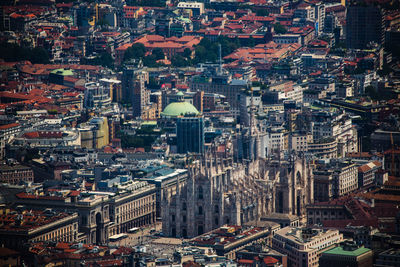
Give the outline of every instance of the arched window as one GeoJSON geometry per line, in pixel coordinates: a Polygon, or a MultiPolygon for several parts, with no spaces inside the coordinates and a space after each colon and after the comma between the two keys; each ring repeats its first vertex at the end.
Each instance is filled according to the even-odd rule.
{"type": "Polygon", "coordinates": [[[183,238],[187,238],[187,231],[184,227],[182,230],[182,236],[183,238]]]}
{"type": "Polygon", "coordinates": [[[198,227],[198,235],[199,235],[203,234],[204,230],[203,231],[203,227],[204,226],[200,225],[198,227]]]}
{"type": "Polygon", "coordinates": [[[214,210],[214,211],[217,215],[219,212],[219,206],[217,205],[215,205],[214,210]]]}
{"type": "Polygon", "coordinates": [[[203,190],[201,186],[199,186],[198,189],[198,199],[203,199],[203,190]]]}
{"type": "Polygon", "coordinates": [[[214,222],[217,227],[219,225],[219,221],[218,217],[215,217],[214,222]]]}
{"type": "Polygon", "coordinates": [[[185,202],[183,203],[182,204],[182,210],[185,211],[187,210],[187,207],[185,202]]]}
{"type": "Polygon", "coordinates": [[[228,225],[230,224],[230,220],[229,217],[225,217],[225,224],[229,224],[228,225]]]}
{"type": "Polygon", "coordinates": [[[296,176],[296,184],[298,185],[302,185],[302,179],[301,175],[299,171],[297,171],[296,176]]]}
{"type": "Polygon", "coordinates": [[[198,214],[201,215],[203,214],[203,210],[202,206],[199,206],[198,209],[198,214]]]}

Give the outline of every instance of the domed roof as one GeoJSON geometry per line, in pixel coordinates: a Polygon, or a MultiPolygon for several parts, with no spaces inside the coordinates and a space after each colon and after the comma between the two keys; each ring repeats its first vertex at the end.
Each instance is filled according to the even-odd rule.
{"type": "Polygon", "coordinates": [[[184,116],[184,115],[189,113],[190,114],[198,115],[199,113],[199,111],[191,104],[187,102],[173,102],[166,106],[166,107],[162,113],[160,114],[164,117],[173,117],[184,116]]]}

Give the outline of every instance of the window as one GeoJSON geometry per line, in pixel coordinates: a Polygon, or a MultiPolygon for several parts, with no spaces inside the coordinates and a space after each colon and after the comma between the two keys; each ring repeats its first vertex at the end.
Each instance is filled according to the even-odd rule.
{"type": "Polygon", "coordinates": [[[202,206],[199,206],[198,209],[198,214],[201,215],[203,214],[203,210],[202,206]]]}
{"type": "Polygon", "coordinates": [[[203,199],[203,190],[201,186],[199,186],[198,189],[198,199],[203,199]]]}

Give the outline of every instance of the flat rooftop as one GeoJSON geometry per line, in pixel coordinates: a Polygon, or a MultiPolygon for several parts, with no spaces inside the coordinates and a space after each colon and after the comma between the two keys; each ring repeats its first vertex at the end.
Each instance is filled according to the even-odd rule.
{"type": "Polygon", "coordinates": [[[266,231],[266,229],[259,227],[242,228],[241,226],[231,225],[227,226],[223,226],[213,231],[194,238],[190,241],[192,245],[199,246],[226,246],[239,241],[244,238],[249,237],[258,233],[266,231]]]}
{"type": "Polygon", "coordinates": [[[344,248],[346,247],[340,246],[339,246],[332,249],[326,251],[322,254],[334,255],[349,256],[351,256],[356,257],[364,254],[372,250],[369,249],[364,247],[360,247],[354,250],[348,250],[344,248]]]}

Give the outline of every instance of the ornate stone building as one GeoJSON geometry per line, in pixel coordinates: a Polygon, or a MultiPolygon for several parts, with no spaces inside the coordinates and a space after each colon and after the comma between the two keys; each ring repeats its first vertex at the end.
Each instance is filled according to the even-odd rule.
{"type": "Polygon", "coordinates": [[[306,205],[313,203],[313,180],[312,167],[305,160],[292,155],[288,161],[274,160],[266,160],[262,151],[260,138],[264,133],[259,131],[255,114],[255,108],[252,94],[251,98],[249,123],[242,125],[245,131],[236,135],[233,139],[233,145],[230,137],[226,138],[223,145],[217,148],[215,144],[202,156],[188,165],[189,175],[188,179],[184,182],[177,181],[175,188],[164,191],[162,204],[163,208],[163,232],[169,236],[186,238],[197,236],[226,224],[237,225],[264,217],[272,213],[281,213],[299,216],[301,222],[306,222],[306,205]],[[222,154],[220,148],[226,149],[222,154]]]}
{"type": "MultiPolygon", "coordinates": [[[[303,159],[293,158],[288,161],[269,161],[262,159],[250,160],[243,162],[234,162],[232,156],[220,158],[217,153],[209,152],[189,165],[189,178],[184,183],[177,181],[176,188],[167,190],[163,193],[163,231],[166,235],[186,238],[193,237],[212,230],[225,224],[240,225],[245,222],[265,217],[272,213],[282,213],[296,215],[305,221],[306,217],[305,206],[313,202],[313,179],[311,166],[303,159]]],[[[232,151],[231,146],[225,145],[226,149],[232,151]]]]}

